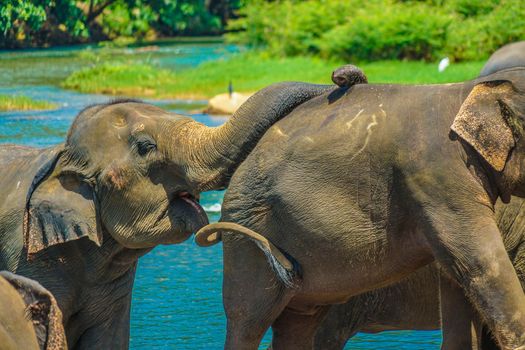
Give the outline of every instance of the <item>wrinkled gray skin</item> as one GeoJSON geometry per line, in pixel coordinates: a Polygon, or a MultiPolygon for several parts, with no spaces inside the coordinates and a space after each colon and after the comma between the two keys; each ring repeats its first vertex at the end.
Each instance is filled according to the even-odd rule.
{"type": "MultiPolygon", "coordinates": [[[[348,303],[332,306],[320,326],[316,336],[316,349],[339,349],[343,348],[348,339],[358,332],[369,332],[371,325],[375,332],[392,329],[414,329],[419,330],[436,329],[440,327],[437,311],[439,287],[437,283],[438,279],[437,269],[435,273],[426,273],[420,272],[407,278],[398,284],[381,289],[369,292],[351,299],[348,303]],[[429,303],[428,307],[424,306],[425,301],[429,303]],[[382,324],[386,327],[378,326],[382,324]]],[[[524,215],[519,214],[518,219],[511,217],[523,206],[523,201],[515,197],[507,208],[500,203],[497,205],[498,225],[502,231],[506,249],[511,255],[511,259],[522,284],[525,288],[525,243],[518,243],[525,240],[525,222],[519,219],[524,215]]],[[[504,69],[525,66],[525,42],[518,42],[503,46],[492,54],[480,73],[480,78],[504,69]]],[[[479,348],[488,349],[497,348],[488,334],[478,335],[479,341],[483,341],[479,348]]],[[[452,317],[457,319],[460,306],[452,305],[452,317]]],[[[469,339],[459,342],[456,338],[449,341],[459,346],[471,338],[467,337],[469,339]]]]}
{"type": "MultiPolygon", "coordinates": [[[[431,330],[440,328],[439,291],[439,271],[434,263],[417,271],[400,282],[390,286],[364,293],[352,298],[345,304],[331,306],[324,319],[320,324],[315,337],[315,349],[342,349],[348,340],[358,332],[373,333],[390,330],[431,330]]],[[[496,206],[496,217],[498,225],[503,235],[504,244],[523,287],[525,290],[525,202],[522,198],[513,197],[509,205],[498,202],[496,206]]],[[[494,344],[483,344],[478,347],[484,349],[496,348],[494,344]]],[[[456,319],[459,315],[460,311],[456,306],[453,311],[456,319]]],[[[484,335],[477,338],[490,343],[490,339],[483,339],[484,335]]],[[[477,349],[478,343],[473,344],[477,349]]]]}
{"type": "Polygon", "coordinates": [[[519,41],[521,42],[512,43],[504,46],[499,49],[493,53],[487,62],[482,69],[480,73],[480,77],[483,77],[499,71],[503,69],[519,67],[525,67],[525,41],[519,41]]]}
{"type": "Polygon", "coordinates": [[[1,271],[0,279],[0,348],[4,350],[34,350],[38,349],[47,350],[63,350],[67,349],[66,338],[62,324],[62,315],[52,294],[35,281],[6,271],[1,271]]]}
{"type": "MultiPolygon", "coordinates": [[[[458,286],[449,280],[442,278],[440,285],[441,301],[442,305],[443,333],[443,347],[450,350],[461,349],[469,346],[478,344],[479,348],[486,350],[499,348],[490,334],[488,327],[484,325],[476,311],[471,306],[466,297],[462,297],[462,292],[458,286]],[[474,334],[472,334],[472,328],[474,328],[474,334]],[[463,314],[463,318],[458,316],[463,314]],[[462,310],[461,314],[458,310],[462,310]]],[[[480,78],[502,70],[519,67],[525,67],[525,41],[505,45],[492,54],[480,73],[480,78]]]]}
{"type": "Polygon", "coordinates": [[[138,258],[159,244],[172,244],[184,241],[194,232],[207,223],[206,214],[198,203],[199,192],[225,188],[231,175],[269,126],[300,104],[317,95],[334,90],[334,86],[315,85],[300,83],[280,83],[262,90],[249,99],[227,123],[217,128],[209,128],[187,117],[170,113],[148,104],[122,101],[88,107],[78,115],[69,131],[66,142],[52,148],[40,149],[10,145],[0,146],[0,268],[37,280],[54,295],[62,312],[69,347],[79,349],[124,349],[128,348],[131,293],[138,258]]]}
{"type": "Polygon", "coordinates": [[[274,332],[273,349],[311,348],[313,340],[297,332],[297,323],[316,328],[328,305],[347,302],[353,296],[394,283],[433,261],[438,261],[446,275],[456,281],[487,323],[503,349],[514,349],[525,345],[525,295],[506,251],[495,219],[494,204],[498,197],[507,203],[512,195],[525,196],[525,138],[523,126],[525,114],[525,69],[511,69],[469,82],[441,85],[356,85],[338,98],[330,98],[325,94],[306,102],[269,129],[234,175],[224,199],[221,221],[235,223],[259,233],[265,238],[245,239],[238,229],[222,232],[224,255],[223,299],[228,322],[226,344],[227,349],[255,349],[267,328],[272,326],[274,332]],[[271,252],[277,247],[289,258],[289,264],[271,252]]]}
{"type": "Polygon", "coordinates": [[[383,288],[370,291],[353,297],[346,303],[339,305],[334,305],[330,307],[315,334],[315,348],[320,350],[343,349],[348,340],[358,332],[367,333],[374,333],[391,330],[434,330],[440,328],[439,289],[439,272],[436,265],[432,264],[422,268],[396,284],[383,288]]]}

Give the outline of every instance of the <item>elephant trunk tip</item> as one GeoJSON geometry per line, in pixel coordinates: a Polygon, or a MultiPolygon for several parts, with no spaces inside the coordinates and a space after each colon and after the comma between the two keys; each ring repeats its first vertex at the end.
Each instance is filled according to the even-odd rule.
{"type": "Polygon", "coordinates": [[[354,85],[359,84],[364,84],[368,83],[368,79],[364,73],[361,69],[354,65],[349,64],[340,67],[333,71],[332,76],[332,81],[337,85],[342,88],[348,88],[354,85]]]}

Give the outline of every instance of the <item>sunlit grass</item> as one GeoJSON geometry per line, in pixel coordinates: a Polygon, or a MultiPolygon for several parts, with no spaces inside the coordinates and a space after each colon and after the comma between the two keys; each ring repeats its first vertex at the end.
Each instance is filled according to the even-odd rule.
{"type": "Polygon", "coordinates": [[[26,96],[18,95],[0,95],[0,111],[10,111],[33,110],[44,110],[53,109],[57,107],[55,104],[45,101],[35,100],[26,96]]]}
{"type": "Polygon", "coordinates": [[[478,76],[485,61],[468,62],[453,63],[443,72],[438,72],[438,63],[432,63],[408,61],[381,61],[362,64],[358,65],[366,74],[370,82],[375,83],[399,83],[422,84],[451,83],[464,81],[472,79],[478,76]]]}
{"type": "MultiPolygon", "coordinates": [[[[147,64],[105,63],[78,71],[69,76],[63,83],[63,87],[83,92],[164,98],[206,98],[226,91],[231,80],[234,90],[240,92],[253,92],[272,83],[282,81],[303,81],[317,83],[330,83],[331,72],[344,63],[333,61],[328,61],[313,57],[272,58],[256,53],[244,53],[225,60],[206,62],[195,68],[177,71],[162,69],[147,64]]],[[[476,77],[484,62],[469,62],[453,64],[441,74],[437,71],[437,63],[398,61],[381,61],[358,64],[368,76],[370,82],[393,83],[442,83],[463,81],[476,77]]]]}

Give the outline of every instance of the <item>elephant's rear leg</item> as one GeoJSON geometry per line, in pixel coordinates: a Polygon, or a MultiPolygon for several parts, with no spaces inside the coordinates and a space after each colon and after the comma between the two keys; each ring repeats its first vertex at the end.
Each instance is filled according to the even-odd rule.
{"type": "Polygon", "coordinates": [[[314,349],[314,340],[317,329],[329,310],[329,306],[323,306],[317,308],[308,314],[298,313],[289,309],[285,309],[272,325],[273,333],[272,350],[299,350],[314,349]]]}
{"type": "Polygon", "coordinates": [[[288,303],[294,294],[294,290],[286,287],[271,268],[263,252],[258,248],[254,242],[247,239],[239,239],[227,234],[223,236],[224,246],[224,266],[223,299],[227,320],[227,332],[225,349],[246,350],[256,350],[266,332],[288,303]]]}

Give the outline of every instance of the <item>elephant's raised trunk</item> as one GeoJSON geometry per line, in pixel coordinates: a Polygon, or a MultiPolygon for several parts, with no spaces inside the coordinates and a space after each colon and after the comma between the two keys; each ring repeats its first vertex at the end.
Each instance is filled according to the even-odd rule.
{"type": "Polygon", "coordinates": [[[201,191],[225,188],[230,178],[237,167],[248,155],[266,131],[276,122],[288,114],[297,106],[312,98],[337,88],[337,86],[329,85],[320,85],[292,82],[285,82],[272,85],[258,92],[248,99],[235,113],[228,122],[219,127],[210,128],[196,122],[190,123],[186,130],[190,140],[184,144],[190,148],[184,153],[193,159],[190,164],[200,164],[194,169],[188,169],[187,175],[191,182],[201,191]]]}

